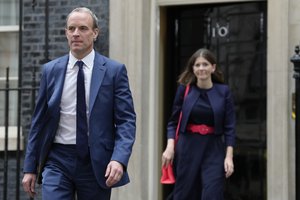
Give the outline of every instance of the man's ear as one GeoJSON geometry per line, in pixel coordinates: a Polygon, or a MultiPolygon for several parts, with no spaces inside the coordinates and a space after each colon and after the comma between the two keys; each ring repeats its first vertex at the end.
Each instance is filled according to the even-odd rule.
{"type": "Polygon", "coordinates": [[[95,28],[94,31],[94,40],[95,42],[99,34],[100,30],[97,28],[95,28]]]}

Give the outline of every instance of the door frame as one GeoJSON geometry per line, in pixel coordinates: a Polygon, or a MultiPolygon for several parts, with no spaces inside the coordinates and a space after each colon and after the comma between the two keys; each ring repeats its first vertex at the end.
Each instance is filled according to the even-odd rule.
{"type": "MultiPolygon", "coordinates": [[[[295,163],[293,155],[289,153],[295,144],[288,138],[293,138],[290,128],[290,107],[291,98],[289,94],[289,80],[288,71],[289,73],[288,62],[289,54],[288,47],[288,17],[288,0],[272,0],[272,4],[268,4],[267,19],[267,81],[267,117],[266,121],[267,125],[267,173],[267,199],[274,200],[289,199],[295,194],[294,183],[294,169],[290,163],[295,163]],[[283,163],[282,158],[287,158],[283,163]],[[279,185],[277,180],[281,180],[279,185]],[[277,106],[282,104],[286,106],[277,106]],[[279,79],[283,81],[276,81],[279,79]]],[[[154,23],[156,27],[152,27],[156,32],[157,39],[153,42],[154,46],[158,45],[156,49],[158,50],[157,57],[153,58],[157,61],[158,72],[163,73],[160,69],[163,69],[164,57],[162,51],[165,47],[163,42],[166,35],[163,33],[166,22],[165,6],[212,3],[210,0],[157,0],[156,5],[154,18],[158,24],[154,23]]],[[[215,3],[228,3],[249,2],[249,0],[217,0],[212,2],[215,3]]],[[[163,100],[160,94],[158,104],[162,105],[163,100]]],[[[162,188],[160,185],[158,193],[162,194],[162,188]]],[[[267,0],[253,0],[253,2],[265,1],[267,0]]],[[[159,80],[159,85],[163,84],[163,80],[159,80]]],[[[164,133],[164,128],[162,127],[160,132],[164,133]]],[[[162,152],[162,141],[157,142],[161,145],[162,152]]],[[[158,117],[163,116],[160,112],[158,117]]]]}

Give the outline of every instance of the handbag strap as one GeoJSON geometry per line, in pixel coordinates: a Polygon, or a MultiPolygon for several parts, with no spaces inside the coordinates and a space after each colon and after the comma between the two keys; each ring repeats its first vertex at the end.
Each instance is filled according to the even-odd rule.
{"type": "MultiPolygon", "coordinates": [[[[182,112],[181,110],[180,114],[176,130],[175,140],[175,144],[177,142],[178,138],[179,130],[182,118],[182,112]]],[[[184,101],[189,91],[190,87],[190,85],[188,84],[185,89],[184,98],[184,100],[182,101],[184,101]]]]}

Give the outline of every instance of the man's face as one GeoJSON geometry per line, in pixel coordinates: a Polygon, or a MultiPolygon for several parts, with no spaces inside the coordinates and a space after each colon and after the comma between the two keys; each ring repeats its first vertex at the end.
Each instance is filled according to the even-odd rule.
{"type": "Polygon", "coordinates": [[[99,30],[97,28],[93,29],[93,21],[92,16],[87,13],[83,12],[74,12],[70,14],[70,15],[67,22],[67,26],[65,30],[66,38],[67,36],[69,46],[72,53],[77,59],[81,59],[91,52],[93,48],[93,43],[96,38],[98,35],[99,30]]]}

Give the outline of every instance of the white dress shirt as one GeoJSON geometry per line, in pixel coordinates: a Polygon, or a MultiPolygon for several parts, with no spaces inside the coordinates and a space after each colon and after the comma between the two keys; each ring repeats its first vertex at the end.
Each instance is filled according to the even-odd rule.
{"type": "MultiPolygon", "coordinates": [[[[63,89],[60,106],[61,110],[60,111],[60,119],[57,132],[54,141],[55,143],[68,144],[76,144],[76,110],[77,80],[78,66],[74,64],[79,60],[73,56],[71,52],[69,54],[69,59],[67,67],[63,89]]],[[[91,78],[95,55],[95,51],[94,50],[81,60],[84,62],[83,70],[84,72],[85,84],[86,106],[87,112],[87,120],[89,115],[89,98],[91,78]]]]}

